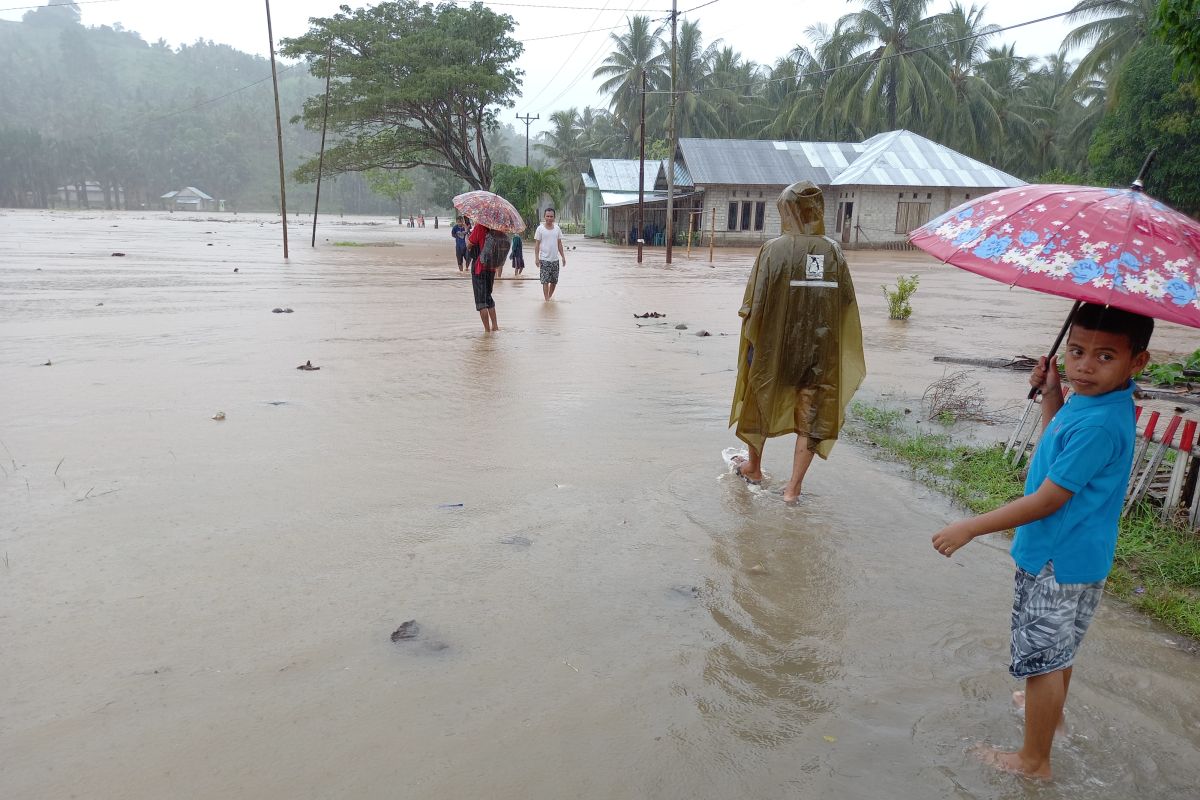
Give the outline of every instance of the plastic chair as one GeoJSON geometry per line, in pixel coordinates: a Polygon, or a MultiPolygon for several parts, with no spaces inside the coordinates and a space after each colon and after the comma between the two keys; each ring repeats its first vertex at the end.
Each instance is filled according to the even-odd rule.
{"type": "Polygon", "coordinates": [[[663,246],[665,241],[665,234],[662,232],[657,232],[654,236],[653,244],[656,246],[663,246]]]}

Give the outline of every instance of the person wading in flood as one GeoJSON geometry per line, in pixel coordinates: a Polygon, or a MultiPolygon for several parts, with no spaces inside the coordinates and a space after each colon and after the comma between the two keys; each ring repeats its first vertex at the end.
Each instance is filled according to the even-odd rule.
{"type": "Polygon", "coordinates": [[[558,283],[561,266],[565,266],[566,260],[562,239],[562,231],[555,223],[556,215],[555,208],[546,208],[544,215],[544,222],[536,229],[534,243],[535,260],[539,266],[540,280],[543,288],[544,300],[548,301],[552,298],[558,283]]]}
{"type": "Polygon", "coordinates": [[[492,294],[497,270],[506,258],[511,245],[507,234],[501,231],[489,229],[477,222],[469,237],[470,244],[480,250],[472,271],[472,285],[476,308],[480,315],[485,331],[498,331],[495,303],[492,294]]]}
{"type": "Polygon", "coordinates": [[[824,204],[821,189],[806,181],[787,187],[777,200],[783,235],[762,245],[748,280],[741,309],[742,325],[737,377],[729,425],[736,425],[735,433],[748,447],[748,457],[733,457],[734,472],[753,485],[762,481],[762,454],[766,439],[796,433],[792,473],[782,495],[786,502],[796,502],[814,454],[827,458],[843,425],[845,408],[866,374],[861,328],[852,280],[839,244],[824,236],[824,204]]]}
{"type": "Polygon", "coordinates": [[[979,535],[1016,528],[1010,553],[1016,565],[1010,644],[1012,677],[1025,680],[1025,691],[1014,693],[1013,702],[1025,712],[1024,742],[1020,750],[1008,751],[979,745],[972,752],[984,762],[999,769],[1032,778],[1050,779],[1053,736],[1061,725],[1076,653],[1099,605],[1114,558],[1120,519],[1133,460],[1136,429],[1133,379],[1150,361],[1147,350],[1154,328],[1154,319],[1116,308],[1087,303],[1075,313],[1067,340],[1065,370],[1074,394],[1064,403],[1056,359],[1042,358],[1030,378],[1031,386],[1042,391],[1042,435],[1029,466],[1024,496],[986,514],[952,524],[932,536],[933,547],[947,559],[979,535]]]}

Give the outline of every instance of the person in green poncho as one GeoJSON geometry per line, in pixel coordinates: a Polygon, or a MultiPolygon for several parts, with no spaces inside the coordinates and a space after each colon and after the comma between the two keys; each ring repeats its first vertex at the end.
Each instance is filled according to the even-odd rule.
{"type": "Polygon", "coordinates": [[[735,472],[753,485],[762,481],[762,454],[766,439],[793,433],[797,435],[791,476],[783,491],[784,501],[795,503],[814,454],[827,459],[842,427],[846,406],[866,374],[861,327],[852,279],[839,244],[824,235],[824,202],[820,188],[806,181],[787,186],[778,199],[783,234],[763,244],[750,274],[739,314],[742,320],[737,379],[729,423],[748,448],[747,456],[732,459],[735,472]]]}

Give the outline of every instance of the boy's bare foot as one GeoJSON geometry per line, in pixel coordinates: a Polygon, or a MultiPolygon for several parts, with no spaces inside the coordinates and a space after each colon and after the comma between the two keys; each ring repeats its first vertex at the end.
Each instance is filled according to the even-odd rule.
{"type": "MultiPolygon", "coordinates": [[[[1012,701],[1014,709],[1019,713],[1023,715],[1025,710],[1025,692],[1019,690],[1012,693],[1012,701]]],[[[1055,737],[1066,736],[1068,732],[1066,721],[1066,712],[1064,710],[1055,731],[1055,737]]]]}
{"type": "Polygon", "coordinates": [[[801,494],[801,487],[799,486],[794,487],[789,484],[784,488],[783,495],[784,502],[788,504],[795,504],[798,500],[801,494]]]}
{"type": "Polygon", "coordinates": [[[751,485],[758,485],[763,478],[761,469],[755,472],[748,471],[749,460],[740,455],[736,455],[731,458],[734,473],[751,485]]]}
{"type": "Polygon", "coordinates": [[[1031,764],[1026,762],[1019,752],[1006,751],[979,743],[971,749],[970,753],[984,764],[999,770],[1024,777],[1042,780],[1052,780],[1052,773],[1049,761],[1039,764],[1031,764]]]}

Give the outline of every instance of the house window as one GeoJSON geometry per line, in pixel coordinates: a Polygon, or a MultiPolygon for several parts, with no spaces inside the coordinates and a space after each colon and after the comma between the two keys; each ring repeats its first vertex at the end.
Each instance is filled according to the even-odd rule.
{"type": "Polygon", "coordinates": [[[730,202],[728,205],[727,230],[734,231],[738,230],[738,214],[739,204],[736,202],[730,202]]]}
{"type": "Polygon", "coordinates": [[[744,231],[749,231],[751,227],[753,203],[750,201],[743,201],[741,209],[741,221],[740,228],[744,231]]]}
{"type": "Polygon", "coordinates": [[[900,234],[905,234],[921,226],[929,220],[930,202],[899,202],[897,206],[896,226],[895,233],[900,234]]]}
{"type": "Polygon", "coordinates": [[[766,202],[760,201],[755,204],[755,212],[754,231],[761,231],[764,229],[765,219],[765,214],[766,202]]]}

